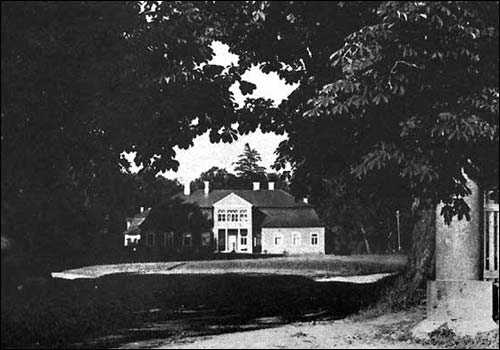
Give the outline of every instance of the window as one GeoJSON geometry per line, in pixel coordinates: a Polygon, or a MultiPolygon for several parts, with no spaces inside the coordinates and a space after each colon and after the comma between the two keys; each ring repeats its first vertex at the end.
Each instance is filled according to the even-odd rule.
{"type": "Polygon", "coordinates": [[[281,245],[282,243],[282,235],[280,234],[275,234],[274,239],[274,244],[277,245],[281,245]]]}
{"type": "Polygon", "coordinates": [[[233,222],[237,222],[238,220],[238,210],[227,210],[227,221],[233,222]]]}
{"type": "Polygon", "coordinates": [[[301,238],[300,233],[296,232],[295,231],[292,235],[292,245],[295,246],[299,246],[301,243],[301,238]]]}
{"type": "Polygon", "coordinates": [[[248,217],[247,210],[240,210],[240,221],[245,222],[247,222],[248,221],[248,217]]]}
{"type": "Polygon", "coordinates": [[[311,233],[311,245],[318,245],[318,234],[316,233],[311,233]]]}
{"type": "Polygon", "coordinates": [[[223,229],[219,229],[218,232],[218,250],[220,251],[224,251],[226,246],[226,239],[225,230],[223,229]]]}
{"type": "Polygon", "coordinates": [[[219,209],[217,215],[218,213],[218,221],[222,221],[222,222],[226,221],[226,217],[225,210],[221,209],[219,209]]]}
{"type": "Polygon", "coordinates": [[[192,238],[191,234],[185,234],[183,237],[183,246],[184,246],[188,247],[192,245],[192,238]]]}
{"type": "Polygon", "coordinates": [[[247,240],[248,230],[246,229],[240,229],[240,233],[241,239],[240,238],[241,245],[247,245],[247,240]]]}
{"type": "Polygon", "coordinates": [[[164,243],[163,241],[164,246],[169,248],[173,247],[174,235],[174,233],[172,232],[164,232],[164,243]]]}

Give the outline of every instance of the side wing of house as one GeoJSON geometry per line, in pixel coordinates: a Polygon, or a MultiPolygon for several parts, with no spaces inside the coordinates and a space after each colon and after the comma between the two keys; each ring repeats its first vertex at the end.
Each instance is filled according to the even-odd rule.
{"type": "Polygon", "coordinates": [[[323,254],[325,253],[325,231],[324,227],[286,227],[282,228],[262,228],[262,252],[270,254],[306,254],[310,253],[323,254]]]}
{"type": "Polygon", "coordinates": [[[321,223],[315,211],[312,207],[301,207],[299,208],[265,208],[261,209],[265,216],[265,218],[262,223],[261,238],[263,253],[278,254],[306,254],[310,253],[325,254],[325,228],[321,223]]]}

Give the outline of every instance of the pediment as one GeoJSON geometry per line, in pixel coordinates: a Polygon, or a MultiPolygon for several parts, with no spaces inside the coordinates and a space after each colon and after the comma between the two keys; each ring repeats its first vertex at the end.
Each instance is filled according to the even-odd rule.
{"type": "Polygon", "coordinates": [[[249,202],[234,193],[229,194],[213,204],[214,207],[229,207],[248,206],[252,206],[252,203],[249,202]]]}

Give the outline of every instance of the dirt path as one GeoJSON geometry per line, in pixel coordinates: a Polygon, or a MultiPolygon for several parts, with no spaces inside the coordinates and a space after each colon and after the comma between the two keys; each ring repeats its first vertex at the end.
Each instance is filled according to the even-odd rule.
{"type": "Polygon", "coordinates": [[[267,329],[210,336],[187,338],[179,340],[158,340],[129,343],[122,348],[196,349],[200,348],[204,349],[283,348],[305,348],[309,349],[346,348],[380,348],[393,349],[405,348],[414,349],[433,348],[429,346],[424,346],[405,339],[405,331],[424,318],[425,311],[421,308],[405,312],[389,314],[368,320],[356,321],[348,319],[310,323],[296,323],[267,329]]]}

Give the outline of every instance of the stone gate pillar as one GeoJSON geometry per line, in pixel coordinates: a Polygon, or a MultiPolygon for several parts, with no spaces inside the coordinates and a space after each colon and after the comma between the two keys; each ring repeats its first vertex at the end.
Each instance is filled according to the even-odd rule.
{"type": "Polygon", "coordinates": [[[436,281],[428,281],[427,288],[427,318],[413,329],[413,335],[422,338],[427,337],[429,333],[446,323],[457,335],[474,335],[480,332],[489,331],[499,327],[493,320],[493,286],[491,282],[481,280],[481,237],[480,224],[482,210],[481,205],[480,191],[476,183],[469,179],[467,185],[473,193],[464,199],[470,208],[471,219],[467,221],[465,217],[460,221],[455,217],[450,225],[446,225],[441,214],[442,204],[438,205],[436,215],[436,246],[435,250],[436,264],[436,281]]]}

